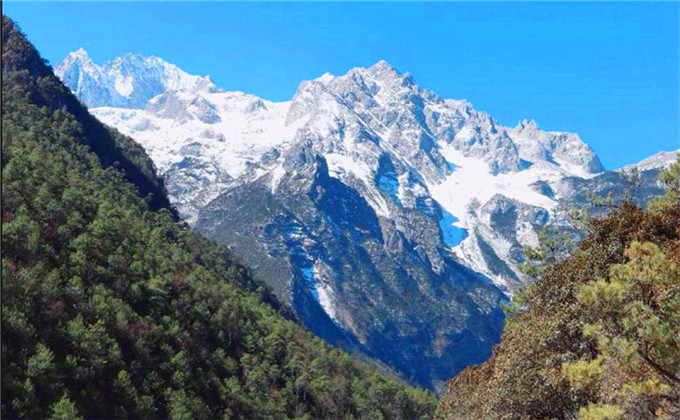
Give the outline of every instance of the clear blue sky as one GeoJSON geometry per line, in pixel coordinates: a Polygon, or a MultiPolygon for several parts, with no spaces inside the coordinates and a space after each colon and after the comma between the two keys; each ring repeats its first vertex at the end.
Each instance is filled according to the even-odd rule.
{"type": "Polygon", "coordinates": [[[324,73],[343,74],[352,67],[368,66],[383,58],[402,71],[410,71],[421,87],[431,89],[444,98],[469,99],[478,110],[485,110],[503,124],[513,126],[523,118],[534,118],[542,129],[575,131],[597,151],[606,167],[614,168],[639,160],[658,151],[680,148],[679,38],[680,3],[376,3],[100,3],[20,3],[4,1],[4,13],[16,20],[39,50],[55,66],[71,51],[83,46],[98,65],[128,51],[160,57],[194,74],[209,74],[222,89],[245,91],[273,101],[290,100],[301,81],[315,78],[324,73]]]}

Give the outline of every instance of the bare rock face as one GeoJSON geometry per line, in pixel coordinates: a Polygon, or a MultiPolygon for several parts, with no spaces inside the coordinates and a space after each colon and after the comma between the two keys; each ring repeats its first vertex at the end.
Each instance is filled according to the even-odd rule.
{"type": "MultiPolygon", "coordinates": [[[[99,119],[142,143],[165,179],[171,199],[181,215],[197,230],[228,246],[292,306],[302,324],[331,343],[380,361],[408,380],[434,390],[466,366],[484,361],[500,336],[504,317],[499,303],[530,280],[518,268],[525,260],[523,247],[536,244],[538,230],[549,224],[577,239],[579,234],[566,217],[571,206],[587,206],[587,191],[618,193],[626,188],[623,175],[604,171],[596,155],[576,134],[541,131],[534,122],[524,121],[514,128],[506,128],[464,100],[443,99],[419,87],[408,73],[402,74],[384,61],[337,76],[328,74],[301,84],[291,102],[273,103],[244,93],[219,91],[207,78],[192,76],[159,59],[127,55],[99,68],[81,52],[72,54],[58,67],[60,76],[99,119]]],[[[636,197],[643,201],[660,192],[651,174],[643,173],[643,189],[636,197]]]]}
{"type": "Polygon", "coordinates": [[[201,211],[197,224],[198,230],[229,245],[260,273],[269,277],[274,289],[286,297],[309,329],[335,344],[362,352],[391,366],[407,378],[424,386],[435,387],[467,365],[484,360],[490,353],[490,343],[499,339],[503,316],[498,304],[502,296],[493,285],[446,256],[439,242],[438,226],[434,218],[415,211],[395,211],[393,219],[378,215],[361,193],[362,188],[330,176],[328,164],[323,156],[310,150],[310,144],[303,142],[290,150],[285,158],[285,173],[279,181],[275,193],[270,192],[271,179],[265,177],[255,182],[241,185],[220,196],[201,211]]]}
{"type": "Polygon", "coordinates": [[[199,97],[192,99],[189,103],[187,107],[188,111],[198,119],[204,123],[209,124],[214,124],[220,122],[221,118],[218,113],[215,105],[209,102],[205,98],[199,97]]]}
{"type": "Polygon", "coordinates": [[[106,106],[125,106],[127,101],[114,89],[112,89],[112,83],[108,75],[92,62],[85,50],[81,48],[79,50],[69,54],[61,64],[55,68],[55,74],[62,79],[63,82],[72,89],[82,102],[91,107],[106,106]]]}
{"type": "Polygon", "coordinates": [[[550,132],[541,131],[533,120],[529,121],[524,120],[516,127],[508,131],[510,135],[518,145],[521,157],[529,161],[533,161],[537,159],[557,162],[583,175],[591,175],[603,172],[603,168],[596,154],[574,133],[550,132]]]}

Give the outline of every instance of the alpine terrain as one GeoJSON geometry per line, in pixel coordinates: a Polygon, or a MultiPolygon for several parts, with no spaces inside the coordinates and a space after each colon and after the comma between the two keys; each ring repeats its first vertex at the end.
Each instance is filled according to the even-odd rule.
{"type": "MultiPolygon", "coordinates": [[[[247,94],[220,90],[209,78],[190,75],[159,58],[128,54],[97,67],[82,49],[70,54],[54,71],[98,119],[140,142],[164,179],[171,203],[194,229],[226,245],[288,304],[306,327],[329,342],[381,361],[410,382],[441,391],[444,381],[469,365],[485,361],[500,336],[504,319],[501,303],[531,280],[519,269],[527,260],[524,248],[537,245],[539,233],[545,226],[578,240],[582,235],[568,216],[574,207],[589,207],[591,194],[621,197],[630,190],[626,171],[605,172],[595,152],[575,134],[540,130],[534,121],[522,121],[515,127],[504,127],[465,100],[444,99],[418,86],[409,73],[401,73],[384,61],[337,76],[329,74],[302,83],[291,101],[276,103],[247,94]]],[[[638,164],[641,182],[632,194],[634,200],[643,201],[662,192],[656,180],[659,169],[672,161],[672,152],[638,164]]]]}

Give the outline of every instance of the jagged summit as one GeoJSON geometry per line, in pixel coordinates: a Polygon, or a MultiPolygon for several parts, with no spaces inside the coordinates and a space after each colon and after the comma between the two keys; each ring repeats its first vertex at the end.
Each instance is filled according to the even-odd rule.
{"type": "Polygon", "coordinates": [[[390,64],[389,64],[386,60],[382,59],[380,60],[370,67],[370,70],[375,71],[385,71],[398,72],[395,67],[390,64]]]}
{"type": "Polygon", "coordinates": [[[64,61],[54,69],[55,74],[62,79],[63,82],[72,89],[79,99],[89,107],[104,106],[126,106],[128,104],[121,95],[112,88],[109,76],[103,72],[91,59],[84,49],[81,48],[76,51],[68,54],[64,61]]]}
{"type": "Polygon", "coordinates": [[[319,77],[311,81],[303,82],[300,87],[305,87],[312,83],[320,83],[331,88],[334,91],[343,91],[348,89],[352,89],[352,85],[362,90],[368,89],[375,92],[387,89],[394,91],[398,91],[405,87],[409,88],[413,91],[419,91],[420,89],[416,84],[410,73],[402,73],[393,66],[384,60],[381,60],[371,66],[367,67],[355,67],[349,70],[344,75],[334,75],[330,73],[326,73],[319,77]]]}
{"type": "MultiPolygon", "coordinates": [[[[367,73],[375,76],[380,75],[387,75],[398,76],[402,74],[393,66],[384,60],[381,60],[368,67],[355,67],[347,71],[344,76],[345,76],[359,72],[367,73]]],[[[337,76],[327,72],[320,77],[314,80],[321,81],[326,81],[334,79],[341,76],[337,76]]]]}
{"type": "Polygon", "coordinates": [[[521,158],[531,162],[544,161],[556,163],[565,170],[579,176],[588,177],[601,173],[604,169],[599,159],[592,149],[580,139],[579,135],[574,133],[540,130],[536,121],[524,119],[515,127],[507,131],[518,146],[521,158]]]}
{"type": "Polygon", "coordinates": [[[87,52],[86,51],[83,47],[80,47],[79,49],[74,52],[73,52],[68,55],[83,57],[89,57],[87,52]]]}
{"type": "Polygon", "coordinates": [[[370,74],[377,79],[381,80],[384,79],[393,79],[397,78],[406,79],[410,79],[411,77],[410,72],[402,73],[395,67],[389,64],[386,60],[381,60],[365,70],[366,72],[370,74]]]}
{"type": "MultiPolygon", "coordinates": [[[[421,89],[408,72],[403,73],[383,59],[369,67],[356,67],[339,76],[327,73],[314,80],[302,82],[290,104],[282,103],[288,110],[284,123],[288,126],[301,123],[301,118],[314,114],[317,125],[320,114],[338,116],[348,112],[359,117],[358,123],[370,128],[363,136],[382,137],[394,147],[403,149],[405,153],[422,154],[411,159],[421,161],[429,178],[437,179],[447,172],[447,165],[438,152],[437,143],[451,144],[466,156],[482,159],[494,174],[516,172],[523,168],[522,160],[531,163],[545,161],[560,166],[564,171],[582,176],[588,176],[602,172],[602,167],[596,155],[576,134],[541,131],[534,120],[523,121],[515,128],[502,127],[487,113],[478,111],[466,100],[441,99],[434,92],[421,89]]],[[[191,102],[201,104],[200,114],[212,122],[218,121],[219,105],[202,96],[219,91],[209,78],[191,75],[157,57],[128,53],[97,67],[82,49],[68,55],[55,71],[90,108],[107,107],[145,109],[151,99],[166,92],[182,92],[165,96],[164,107],[176,107],[162,115],[184,121],[190,117],[183,110],[191,102]]],[[[254,105],[245,107],[256,111],[263,107],[254,105]]],[[[158,109],[156,102],[151,107],[158,109]]]]}
{"type": "Polygon", "coordinates": [[[98,68],[91,59],[89,55],[85,49],[81,47],[77,50],[68,54],[62,62],[57,68],[63,68],[65,71],[75,69],[83,69],[93,76],[98,73],[98,68]]]}
{"type": "Polygon", "coordinates": [[[539,129],[538,125],[534,119],[529,120],[525,119],[523,119],[523,120],[519,122],[516,128],[520,130],[524,130],[535,131],[539,129]]]}
{"type": "Polygon", "coordinates": [[[104,64],[100,67],[93,62],[84,49],[80,48],[76,51],[68,54],[64,61],[54,71],[81,99],[89,107],[111,106],[141,109],[145,107],[150,99],[166,91],[178,91],[195,93],[202,91],[213,91],[218,90],[208,77],[190,75],[175,66],[157,57],[128,53],[104,64]]]}

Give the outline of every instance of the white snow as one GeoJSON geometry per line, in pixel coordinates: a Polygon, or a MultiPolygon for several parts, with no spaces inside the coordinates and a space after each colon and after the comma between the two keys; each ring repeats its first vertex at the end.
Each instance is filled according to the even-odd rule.
{"type": "Polygon", "coordinates": [[[326,82],[331,81],[334,77],[332,74],[327,72],[328,73],[325,73],[321,76],[319,78],[315,79],[315,81],[322,82],[326,82]]]}
{"type": "Polygon", "coordinates": [[[281,179],[285,174],[285,170],[282,165],[278,164],[271,172],[271,189],[272,193],[275,193],[281,179]]]}
{"type": "Polygon", "coordinates": [[[442,182],[437,184],[429,183],[428,188],[433,198],[452,215],[460,219],[452,225],[462,228],[470,228],[470,218],[467,210],[470,203],[474,200],[484,203],[497,194],[501,194],[507,197],[532,205],[550,209],[554,208],[557,203],[553,200],[537,192],[531,187],[532,183],[539,180],[556,181],[565,174],[556,166],[548,163],[534,165],[521,171],[495,175],[490,172],[488,166],[481,160],[464,156],[461,152],[448,145],[444,145],[441,149],[442,155],[457,168],[442,182]]]}
{"type": "MultiPolygon", "coordinates": [[[[82,50],[69,55],[57,69],[57,74],[82,97],[93,103],[107,105],[89,109],[97,118],[135,139],[144,147],[162,175],[188,158],[201,179],[194,190],[172,198],[175,203],[203,205],[229,187],[231,180],[246,182],[265,176],[272,192],[276,192],[286,172],[281,157],[295,143],[306,142],[326,159],[330,176],[355,186],[379,216],[390,218],[396,205],[415,209],[418,203],[437,201],[445,212],[440,223],[445,245],[461,258],[466,265],[493,278],[482,255],[474,230],[493,236],[487,221],[479,217],[478,209],[497,194],[550,211],[556,207],[556,201],[536,191],[532,184],[540,180],[553,185],[566,176],[591,177],[601,170],[594,152],[575,134],[539,130],[534,121],[524,121],[514,128],[501,127],[486,112],[476,111],[467,100],[442,99],[417,87],[408,74],[400,74],[383,60],[369,68],[354,68],[342,77],[326,73],[313,81],[303,82],[292,101],[275,103],[245,93],[220,91],[209,78],[191,75],[158,58],[128,54],[98,68],[82,50]],[[444,175],[449,169],[418,155],[420,137],[429,140],[448,163],[451,173],[444,175]],[[400,168],[393,177],[375,177],[380,157],[384,153],[400,168]],[[423,115],[415,115],[413,104],[421,101],[423,115]],[[281,156],[272,159],[274,148],[281,156]]],[[[323,269],[318,261],[302,271],[313,295],[331,317],[335,318],[332,288],[323,280],[323,269]]],[[[490,245],[501,258],[507,258],[511,244],[499,239],[490,245]]],[[[519,227],[518,238],[529,243],[536,240],[532,226],[519,227]]],[[[502,286],[504,279],[494,279],[502,286]]]]}
{"type": "Polygon", "coordinates": [[[325,268],[321,261],[317,260],[313,267],[313,275],[316,280],[315,285],[316,294],[315,297],[328,316],[335,322],[339,324],[335,304],[334,291],[330,285],[324,274],[325,268]]]}
{"type": "Polygon", "coordinates": [[[619,171],[629,171],[634,168],[636,168],[640,171],[662,168],[666,167],[670,165],[676,161],[678,154],[680,154],[680,149],[675,151],[661,152],[645,159],[635,164],[628,165],[624,167],[616,170],[619,171]]]}
{"type": "Polygon", "coordinates": [[[92,113],[104,123],[115,127],[140,142],[154,161],[161,173],[165,172],[172,164],[180,162],[185,156],[180,150],[184,146],[198,141],[205,150],[205,156],[215,162],[218,167],[232,177],[237,178],[245,173],[248,168],[248,163],[256,162],[267,152],[276,147],[283,148],[292,138],[300,124],[285,125],[285,118],[290,102],[279,103],[263,102],[267,108],[252,112],[248,109],[257,98],[239,93],[219,92],[200,96],[215,105],[221,121],[214,124],[207,124],[195,118],[182,122],[167,118],[161,118],[146,110],[134,110],[105,107],[90,109],[92,113]],[[134,129],[147,126],[153,128],[148,130],[134,129]]]}
{"type": "Polygon", "coordinates": [[[375,173],[375,169],[371,168],[363,162],[358,160],[353,159],[349,156],[335,153],[329,153],[324,155],[328,165],[329,175],[346,183],[350,182],[345,178],[350,175],[363,182],[370,197],[365,197],[371,206],[379,216],[389,217],[390,213],[389,207],[382,195],[380,195],[373,179],[375,173]]]}

